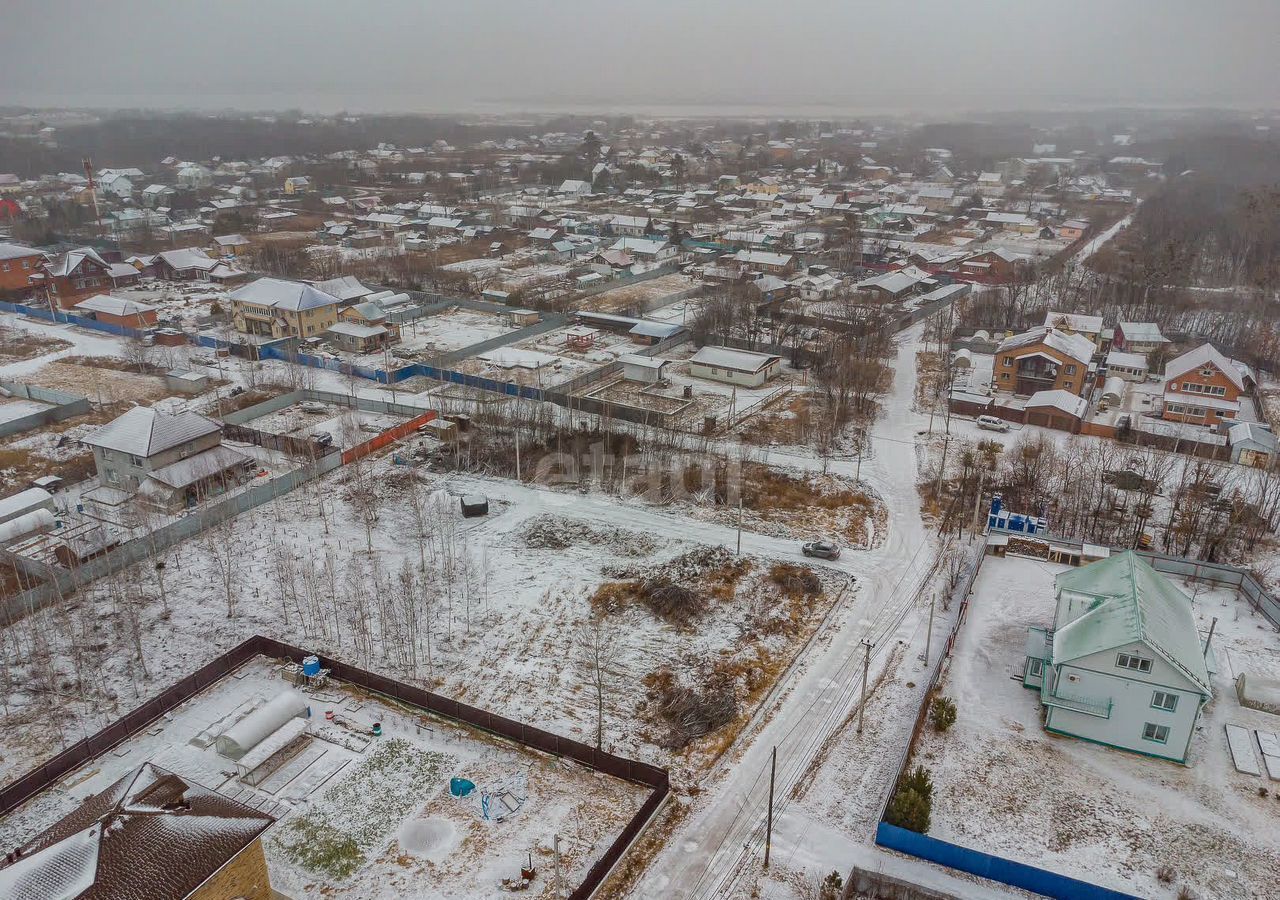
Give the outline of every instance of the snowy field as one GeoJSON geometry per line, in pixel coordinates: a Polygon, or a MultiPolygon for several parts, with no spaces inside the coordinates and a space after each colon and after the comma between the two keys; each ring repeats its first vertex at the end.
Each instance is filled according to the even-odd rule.
{"type": "Polygon", "coordinates": [[[935,790],[931,836],[1146,897],[1173,897],[1184,884],[1201,897],[1248,898],[1266,896],[1280,862],[1279,783],[1235,770],[1226,742],[1227,723],[1271,732],[1280,728],[1280,717],[1239,706],[1232,681],[1239,672],[1280,673],[1280,637],[1233,592],[1206,584],[1179,584],[1192,600],[1202,638],[1217,618],[1213,639],[1220,670],[1213,677],[1214,696],[1193,739],[1188,766],[1145,758],[1043,731],[1037,696],[1015,679],[1023,664],[1027,626],[1051,624],[1054,610],[1053,577],[1067,567],[1026,558],[986,558],[941,692],[957,701],[957,725],[940,735],[926,728],[914,759],[932,770],[935,790]],[[1167,865],[1172,871],[1172,882],[1160,882],[1156,872],[1167,865]]]}
{"type": "Polygon", "coordinates": [[[515,745],[336,683],[307,693],[309,735],[294,752],[266,762],[250,783],[236,775],[235,765],[212,747],[192,743],[202,732],[215,737],[262,703],[292,687],[280,678],[280,662],[258,657],[165,716],[152,728],[84,766],[0,822],[0,838],[7,847],[21,843],[147,760],[277,817],[277,823],[262,837],[274,887],[292,897],[376,898],[407,895],[425,898],[489,897],[499,893],[502,878],[516,878],[530,851],[540,874],[531,888],[534,896],[544,896],[552,883],[552,835],[560,835],[561,865],[567,883],[576,885],[645,799],[648,790],[515,745]],[[470,780],[476,787],[467,797],[453,797],[448,786],[454,777],[470,780]],[[381,738],[369,735],[375,721],[384,729],[381,738]]]}
{"type": "Polygon", "coordinates": [[[412,320],[401,325],[401,341],[391,348],[394,355],[405,357],[428,356],[456,351],[518,330],[499,314],[467,309],[455,308],[437,314],[412,320]]]}

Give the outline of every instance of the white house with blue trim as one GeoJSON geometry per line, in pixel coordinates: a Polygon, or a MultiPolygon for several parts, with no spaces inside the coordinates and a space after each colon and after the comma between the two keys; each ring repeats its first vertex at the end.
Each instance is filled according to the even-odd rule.
{"type": "Polygon", "coordinates": [[[1211,679],[1212,657],[1196,626],[1190,598],[1133,552],[1129,551],[1056,576],[1056,611],[1052,629],[1029,628],[1023,686],[1040,691],[1046,730],[1125,750],[1185,763],[1201,710],[1212,697],[1211,679]]]}

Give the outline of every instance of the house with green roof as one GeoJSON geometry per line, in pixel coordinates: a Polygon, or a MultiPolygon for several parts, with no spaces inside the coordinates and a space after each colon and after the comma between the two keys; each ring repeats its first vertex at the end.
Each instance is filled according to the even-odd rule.
{"type": "Polygon", "coordinates": [[[1211,699],[1212,654],[1197,629],[1189,597],[1133,552],[1129,551],[1056,576],[1056,610],[1052,628],[1031,628],[1028,633],[1023,686],[1039,691],[1046,730],[1125,750],[1185,763],[1202,707],[1211,699]]]}

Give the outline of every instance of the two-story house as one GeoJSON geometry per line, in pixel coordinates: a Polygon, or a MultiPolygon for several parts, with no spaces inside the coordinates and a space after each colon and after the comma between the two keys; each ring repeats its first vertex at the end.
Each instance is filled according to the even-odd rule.
{"type": "Polygon", "coordinates": [[[1185,763],[1201,710],[1212,697],[1209,648],[1198,632],[1189,597],[1130,550],[1057,576],[1055,583],[1057,605],[1052,629],[1029,628],[1022,685],[1040,692],[1046,730],[1125,750],[1185,763]]]}
{"type": "Polygon", "coordinates": [[[997,347],[995,358],[994,385],[996,389],[1030,396],[1042,391],[1064,390],[1078,396],[1083,395],[1087,386],[1090,365],[1095,349],[1093,342],[1082,335],[1063,332],[1053,327],[1042,326],[1006,339],[997,347]]]}
{"type": "Polygon", "coordinates": [[[1160,348],[1171,341],[1164,337],[1157,323],[1122,322],[1117,322],[1112,343],[1112,348],[1126,352],[1147,354],[1160,348]]]}
{"type": "Polygon", "coordinates": [[[168,414],[147,407],[135,407],[81,440],[92,449],[99,482],[98,487],[82,496],[110,518],[120,518],[108,511],[118,509],[124,501],[136,495],[151,506],[168,511],[176,511],[189,503],[217,493],[239,482],[253,460],[238,451],[221,445],[222,429],[218,423],[190,411],[168,414]]]}
{"type": "Polygon", "coordinates": [[[0,242],[0,294],[13,293],[24,293],[30,289],[30,277],[39,271],[44,261],[44,254],[32,248],[13,243],[0,242]]]}
{"type": "Polygon", "coordinates": [[[1083,336],[1089,339],[1095,346],[1101,346],[1104,327],[1103,317],[1097,316],[1059,312],[1050,310],[1046,314],[1043,326],[1052,327],[1064,332],[1083,336]]]}
{"type": "Polygon", "coordinates": [[[40,271],[31,276],[31,283],[42,301],[69,311],[79,302],[113,287],[111,276],[111,266],[94,250],[88,247],[69,251],[54,261],[43,263],[40,271]]]}
{"type": "Polygon", "coordinates": [[[264,277],[231,292],[228,296],[232,303],[232,319],[237,330],[243,333],[276,339],[293,337],[301,339],[318,336],[337,322],[339,302],[337,298],[311,285],[264,277]]]}
{"type": "Polygon", "coordinates": [[[1239,396],[1245,389],[1244,377],[1239,367],[1210,344],[1206,343],[1183,354],[1166,364],[1164,399],[1162,419],[1214,427],[1224,420],[1233,421],[1240,410],[1239,396]]]}

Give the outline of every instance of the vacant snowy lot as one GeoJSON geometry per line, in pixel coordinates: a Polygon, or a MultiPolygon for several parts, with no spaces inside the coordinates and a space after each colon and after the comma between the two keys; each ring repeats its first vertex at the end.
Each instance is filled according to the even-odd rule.
{"type": "Polygon", "coordinates": [[[940,735],[926,728],[913,760],[931,769],[936,789],[930,835],[1145,897],[1173,897],[1184,884],[1201,897],[1250,898],[1269,894],[1280,859],[1280,801],[1273,792],[1280,784],[1235,771],[1223,728],[1228,723],[1271,732],[1280,728],[1280,718],[1239,706],[1232,679],[1242,670],[1273,674],[1280,659],[1280,638],[1229,591],[1181,584],[1192,600],[1202,636],[1216,616],[1214,643],[1220,671],[1214,676],[1214,695],[1193,741],[1189,766],[1154,760],[1047,733],[1041,728],[1038,697],[1014,678],[1021,673],[1027,626],[1053,622],[1053,577],[1065,567],[1027,558],[986,558],[941,692],[955,699],[960,715],[954,728],[940,735]]]}
{"type": "Polygon", "coordinates": [[[743,721],[850,580],[838,567],[803,559],[792,540],[746,532],[742,557],[733,557],[735,530],[633,499],[535,489],[507,481],[443,476],[419,483],[384,459],[346,467],[166,552],[161,576],[149,565],[86,587],[57,610],[37,614],[3,633],[10,666],[4,670],[8,725],[23,725],[46,714],[49,694],[59,695],[52,733],[7,726],[0,737],[6,777],[14,777],[84,730],[95,730],[205,660],[253,634],[268,634],[433,688],[446,695],[595,743],[597,704],[589,622],[600,613],[606,662],[602,667],[603,744],[613,751],[666,765],[679,764],[688,751],[692,769],[743,721]],[[674,615],[650,595],[664,584],[644,583],[655,573],[692,591],[689,614],[674,615]],[[698,709],[693,727],[673,729],[653,705],[678,701],[698,709]],[[488,518],[461,519],[457,497],[472,492],[491,498],[488,518]],[[702,707],[716,707],[705,730],[698,728],[702,707]],[[609,597],[598,596],[602,585],[621,585],[609,597]],[[775,572],[777,558],[797,566],[775,572]]]}

